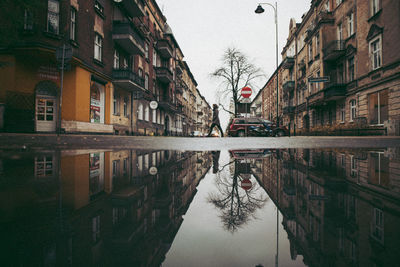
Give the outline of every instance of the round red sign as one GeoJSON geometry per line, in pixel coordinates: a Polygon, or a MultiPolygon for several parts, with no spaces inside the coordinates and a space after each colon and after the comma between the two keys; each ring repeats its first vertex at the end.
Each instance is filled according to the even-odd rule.
{"type": "Polygon", "coordinates": [[[242,188],[247,191],[248,190],[252,188],[252,184],[250,180],[248,179],[244,179],[243,181],[242,179],[241,186],[242,188]]]}
{"type": "Polygon", "coordinates": [[[241,96],[244,98],[248,98],[250,97],[252,93],[252,89],[249,87],[243,87],[241,90],[241,96]]]}

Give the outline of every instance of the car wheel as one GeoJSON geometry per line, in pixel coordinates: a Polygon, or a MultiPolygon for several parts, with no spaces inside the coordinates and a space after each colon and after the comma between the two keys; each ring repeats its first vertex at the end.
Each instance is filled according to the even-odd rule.
{"type": "Polygon", "coordinates": [[[285,135],[283,131],[279,131],[277,132],[276,132],[275,136],[277,137],[281,137],[285,135]]]}
{"type": "Polygon", "coordinates": [[[238,137],[244,137],[245,136],[245,132],[243,131],[239,131],[238,133],[238,137]]]}

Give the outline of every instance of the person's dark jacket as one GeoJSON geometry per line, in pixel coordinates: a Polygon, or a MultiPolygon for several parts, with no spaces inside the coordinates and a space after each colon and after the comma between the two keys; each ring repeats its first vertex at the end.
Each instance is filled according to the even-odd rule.
{"type": "Polygon", "coordinates": [[[214,108],[213,110],[213,114],[212,123],[219,125],[220,125],[219,117],[219,113],[218,108],[214,108]]]}

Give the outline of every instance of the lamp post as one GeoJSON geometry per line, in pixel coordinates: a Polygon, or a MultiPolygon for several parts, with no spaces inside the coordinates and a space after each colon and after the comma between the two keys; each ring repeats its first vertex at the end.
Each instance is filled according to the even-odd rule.
{"type": "Polygon", "coordinates": [[[273,4],[267,3],[259,3],[256,10],[255,9],[255,13],[260,14],[264,12],[265,11],[262,6],[263,5],[267,5],[271,6],[274,10],[276,31],[276,125],[279,126],[279,113],[278,115],[279,107],[279,98],[278,79],[278,75],[279,77],[278,70],[278,29],[277,10],[277,2],[275,2],[275,7],[273,4]]]}

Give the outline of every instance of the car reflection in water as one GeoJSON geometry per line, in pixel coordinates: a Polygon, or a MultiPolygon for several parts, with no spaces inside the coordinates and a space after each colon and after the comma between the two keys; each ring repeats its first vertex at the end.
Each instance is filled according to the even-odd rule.
{"type": "Polygon", "coordinates": [[[3,266],[159,266],[170,246],[182,222],[182,217],[196,193],[196,186],[211,167],[211,152],[138,151],[126,150],[122,151],[83,151],[53,152],[36,154],[0,152],[0,174],[1,192],[0,221],[2,254],[1,261],[3,266]]]}

